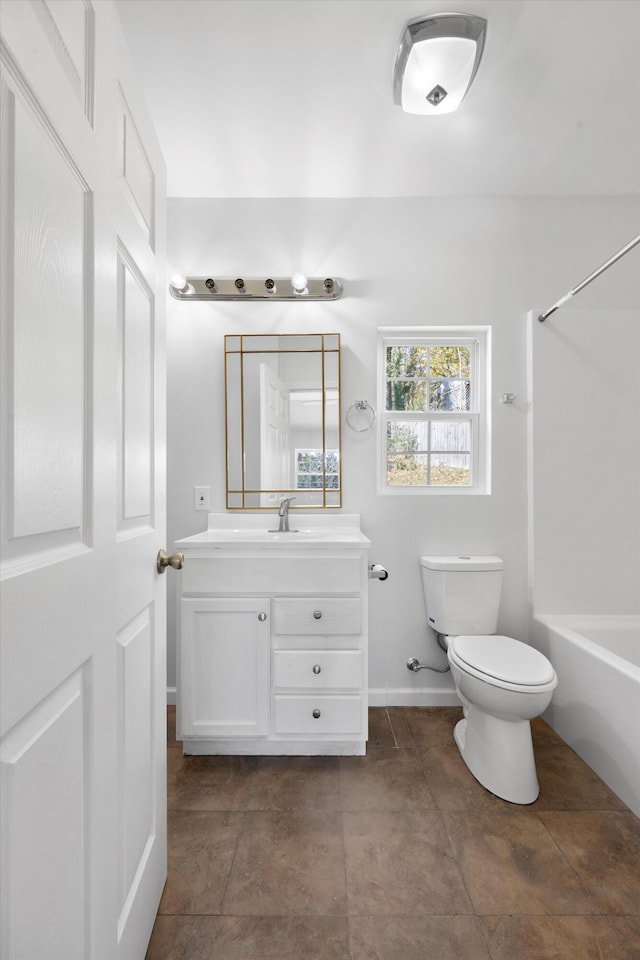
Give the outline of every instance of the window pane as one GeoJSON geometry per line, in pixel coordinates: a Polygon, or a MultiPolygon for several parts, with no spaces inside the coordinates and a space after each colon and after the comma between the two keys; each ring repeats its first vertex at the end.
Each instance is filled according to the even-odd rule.
{"type": "Polygon", "coordinates": [[[328,473],[337,474],[339,470],[339,457],[337,451],[326,451],[326,472],[328,473]]]}
{"type": "Polygon", "coordinates": [[[432,422],[431,447],[432,451],[443,452],[455,451],[469,453],[471,448],[471,426],[468,421],[458,422],[446,422],[439,420],[432,422]]]}
{"type": "Polygon", "coordinates": [[[297,453],[297,473],[322,472],[322,450],[299,450],[297,453]]]}
{"type": "Polygon", "coordinates": [[[426,486],[428,482],[428,456],[424,454],[420,455],[405,455],[389,454],[387,458],[387,483],[391,486],[426,486]]]}
{"type": "Polygon", "coordinates": [[[386,388],[386,409],[396,411],[409,411],[426,410],[426,380],[417,381],[397,380],[395,381],[387,381],[386,388]]]}
{"type": "Polygon", "coordinates": [[[470,485],[470,455],[451,455],[433,454],[431,465],[431,486],[470,485]]]}
{"type": "MultiPolygon", "coordinates": [[[[323,479],[322,474],[298,474],[296,482],[296,489],[323,489],[323,479]]],[[[339,478],[337,474],[333,474],[325,476],[325,489],[339,489],[339,478]]]]}
{"type": "Polygon", "coordinates": [[[299,474],[297,477],[297,489],[322,489],[323,483],[322,474],[299,474]]]}
{"type": "Polygon", "coordinates": [[[419,452],[428,450],[428,441],[429,423],[425,421],[410,421],[406,422],[388,422],[387,427],[387,453],[400,453],[419,452]]]}
{"type": "Polygon", "coordinates": [[[453,377],[464,379],[470,378],[470,346],[451,345],[449,346],[432,346],[430,356],[430,368],[429,372],[431,377],[453,377]]]}
{"type": "Polygon", "coordinates": [[[465,411],[470,410],[470,397],[471,393],[469,381],[453,379],[440,379],[430,381],[430,394],[429,401],[431,410],[450,411],[465,411]]]}
{"type": "Polygon", "coordinates": [[[400,345],[402,346],[391,346],[386,348],[386,378],[403,377],[425,377],[427,372],[427,347],[421,346],[400,345]]]}

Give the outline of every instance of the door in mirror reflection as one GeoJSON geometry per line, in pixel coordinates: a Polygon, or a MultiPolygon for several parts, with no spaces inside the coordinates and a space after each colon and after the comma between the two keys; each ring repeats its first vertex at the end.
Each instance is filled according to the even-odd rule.
{"type": "Polygon", "coordinates": [[[225,364],[227,509],[275,509],[283,496],[295,496],[293,508],[341,507],[340,402],[340,339],[338,334],[312,335],[232,335],[225,337],[225,364]]]}

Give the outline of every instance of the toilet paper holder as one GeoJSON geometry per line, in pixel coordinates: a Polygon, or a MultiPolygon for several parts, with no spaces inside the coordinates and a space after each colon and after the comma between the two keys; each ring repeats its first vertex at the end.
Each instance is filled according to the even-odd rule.
{"type": "Polygon", "coordinates": [[[389,575],[387,570],[382,565],[378,564],[369,564],[368,570],[370,579],[378,579],[383,581],[387,579],[389,575]]]}

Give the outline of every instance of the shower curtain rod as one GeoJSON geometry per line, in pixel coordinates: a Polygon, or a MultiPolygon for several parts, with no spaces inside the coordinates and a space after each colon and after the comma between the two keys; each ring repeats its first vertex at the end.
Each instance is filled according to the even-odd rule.
{"type": "Polygon", "coordinates": [[[595,279],[618,260],[627,253],[635,246],[640,243],[640,234],[639,234],[575,287],[559,300],[551,307],[543,313],[539,315],[538,320],[542,323],[561,306],[595,279]]]}

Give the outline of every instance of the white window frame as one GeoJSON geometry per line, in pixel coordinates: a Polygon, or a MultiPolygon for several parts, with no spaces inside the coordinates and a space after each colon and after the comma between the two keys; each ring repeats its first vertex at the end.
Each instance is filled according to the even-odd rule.
{"type": "Polygon", "coordinates": [[[490,495],[490,439],[491,433],[490,410],[490,382],[491,326],[425,326],[421,327],[378,327],[377,397],[378,417],[377,447],[378,451],[378,494],[395,496],[402,495],[453,496],[490,495]],[[459,412],[431,411],[386,411],[386,347],[409,344],[413,346],[472,345],[472,353],[470,411],[459,412]],[[413,421],[471,422],[471,471],[470,484],[463,486],[392,486],[387,483],[387,423],[413,421]]]}

